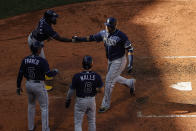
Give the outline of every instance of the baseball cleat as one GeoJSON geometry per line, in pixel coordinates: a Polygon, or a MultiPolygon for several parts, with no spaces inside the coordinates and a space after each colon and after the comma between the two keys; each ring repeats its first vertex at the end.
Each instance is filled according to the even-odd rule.
{"type": "Polygon", "coordinates": [[[131,96],[135,96],[135,87],[136,79],[131,79],[130,82],[130,92],[131,96]]]}
{"type": "Polygon", "coordinates": [[[110,109],[109,107],[102,107],[99,109],[99,113],[103,113],[110,109]]]}
{"type": "Polygon", "coordinates": [[[35,131],[36,127],[35,125],[33,129],[34,130],[27,130],[30,131],[35,131]]]}

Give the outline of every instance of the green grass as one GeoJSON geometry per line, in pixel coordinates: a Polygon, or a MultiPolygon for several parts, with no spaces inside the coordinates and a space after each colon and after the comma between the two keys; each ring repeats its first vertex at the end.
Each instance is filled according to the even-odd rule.
{"type": "Polygon", "coordinates": [[[0,19],[9,17],[33,11],[38,10],[49,8],[61,5],[69,4],[79,2],[90,1],[94,1],[92,0],[0,0],[0,19]]]}

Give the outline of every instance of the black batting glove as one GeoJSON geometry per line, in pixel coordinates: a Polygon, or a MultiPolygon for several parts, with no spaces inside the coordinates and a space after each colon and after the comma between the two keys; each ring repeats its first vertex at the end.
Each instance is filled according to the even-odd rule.
{"type": "Polygon", "coordinates": [[[65,107],[68,108],[69,108],[69,107],[71,103],[71,99],[69,99],[65,101],[65,107]]]}
{"type": "Polygon", "coordinates": [[[72,38],[72,42],[89,42],[89,38],[85,37],[83,37],[73,36],[72,38]]]}
{"type": "Polygon", "coordinates": [[[78,37],[76,36],[72,36],[72,42],[74,43],[78,42],[78,37]]]}
{"type": "Polygon", "coordinates": [[[59,70],[57,69],[53,69],[52,72],[53,72],[53,76],[57,76],[55,75],[59,74],[59,70]]]}
{"type": "Polygon", "coordinates": [[[23,92],[22,88],[17,88],[16,91],[17,95],[21,95],[21,92],[23,92]]]}

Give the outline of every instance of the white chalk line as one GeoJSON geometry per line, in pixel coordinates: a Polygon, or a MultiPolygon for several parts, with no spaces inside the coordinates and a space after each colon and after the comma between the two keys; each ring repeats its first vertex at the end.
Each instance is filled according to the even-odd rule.
{"type": "Polygon", "coordinates": [[[140,57],[138,58],[146,59],[155,58],[159,58],[172,59],[185,59],[192,58],[196,58],[196,56],[165,56],[161,57],[157,56],[148,56],[144,57],[140,57]]]}
{"type": "Polygon", "coordinates": [[[196,56],[165,56],[164,58],[172,59],[179,58],[196,58],[196,56]]]}
{"type": "Polygon", "coordinates": [[[152,115],[154,114],[150,115],[143,115],[141,111],[140,111],[138,112],[137,113],[137,117],[142,118],[182,118],[180,117],[185,118],[196,118],[196,115],[178,115],[174,114],[168,115],[152,115]]]}

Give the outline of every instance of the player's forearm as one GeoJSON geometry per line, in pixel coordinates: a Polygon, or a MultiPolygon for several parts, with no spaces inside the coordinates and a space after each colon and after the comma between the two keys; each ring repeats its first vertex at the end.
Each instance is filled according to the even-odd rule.
{"type": "Polygon", "coordinates": [[[21,84],[23,77],[23,73],[19,72],[17,79],[17,88],[21,88],[21,84]]]}
{"type": "Polygon", "coordinates": [[[91,34],[90,36],[84,37],[73,36],[73,38],[72,39],[76,41],[74,42],[89,42],[96,41],[96,40],[91,34]]]}
{"type": "Polygon", "coordinates": [[[59,41],[64,42],[72,42],[72,39],[64,38],[63,37],[59,39],[59,41]]]}
{"type": "Polygon", "coordinates": [[[70,100],[73,95],[75,90],[70,88],[69,88],[66,99],[69,100],[70,100]]]}
{"type": "Polygon", "coordinates": [[[73,36],[73,38],[71,38],[75,41],[73,42],[89,42],[89,37],[83,37],[73,36]]]}
{"type": "Polygon", "coordinates": [[[72,42],[72,39],[67,38],[63,37],[61,37],[58,35],[57,35],[53,38],[56,40],[63,42],[72,42]]]}
{"type": "Polygon", "coordinates": [[[128,66],[132,66],[133,62],[133,48],[129,49],[128,50],[128,66]]]}

